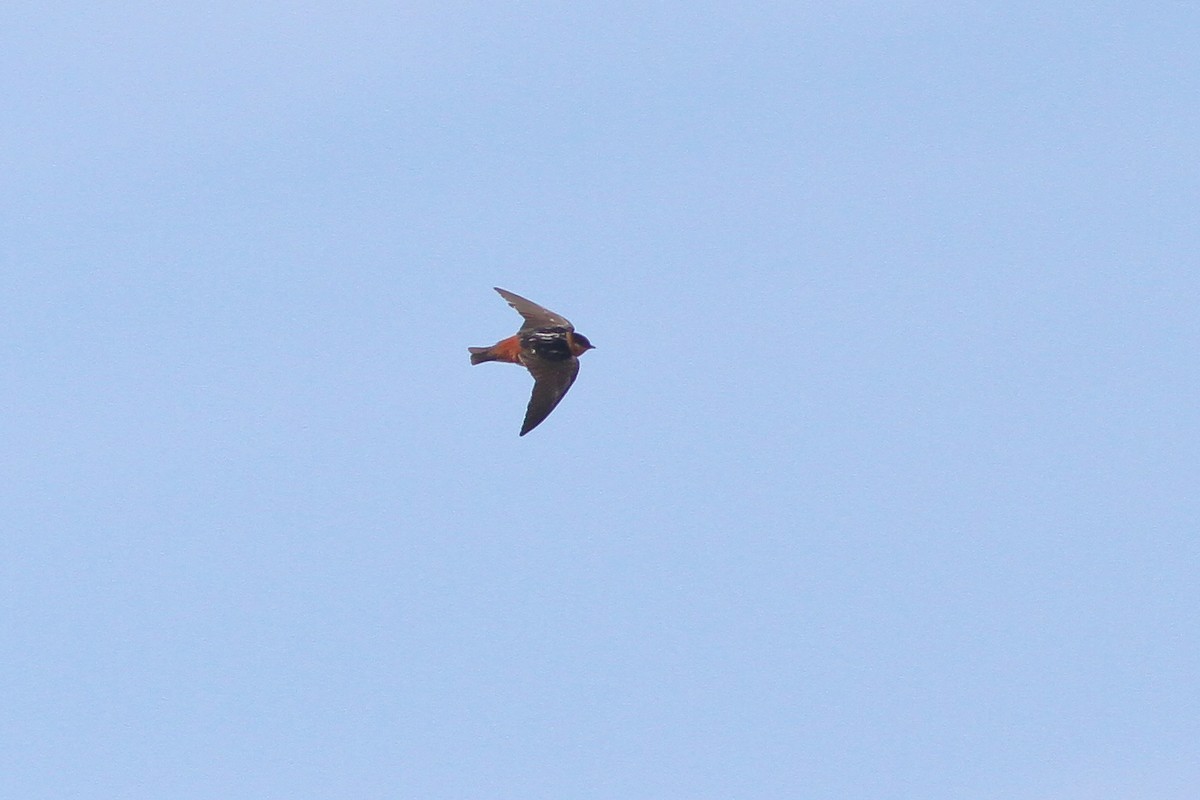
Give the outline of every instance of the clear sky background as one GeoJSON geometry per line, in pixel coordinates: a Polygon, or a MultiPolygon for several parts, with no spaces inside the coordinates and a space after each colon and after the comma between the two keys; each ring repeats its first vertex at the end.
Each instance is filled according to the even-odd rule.
{"type": "Polygon", "coordinates": [[[510,3],[8,3],[0,11],[0,287],[2,602],[0,796],[11,798],[512,798],[1190,800],[1200,792],[1200,7],[1188,2],[510,3]],[[520,321],[491,288],[502,285],[569,317],[595,344],[569,397],[538,430],[517,438],[531,379],[512,365],[469,366],[466,349],[512,334],[520,321]]]}

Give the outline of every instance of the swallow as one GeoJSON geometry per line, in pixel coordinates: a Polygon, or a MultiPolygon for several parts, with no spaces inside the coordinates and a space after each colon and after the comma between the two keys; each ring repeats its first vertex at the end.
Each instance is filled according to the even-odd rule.
{"type": "Polygon", "coordinates": [[[471,365],[494,361],[518,364],[528,369],[535,382],[519,436],[523,436],[545,420],[563,398],[575,380],[579,370],[579,356],[594,347],[586,337],[578,333],[567,319],[514,293],[495,287],[496,291],[525,319],[517,334],[500,341],[490,347],[469,347],[471,365]]]}

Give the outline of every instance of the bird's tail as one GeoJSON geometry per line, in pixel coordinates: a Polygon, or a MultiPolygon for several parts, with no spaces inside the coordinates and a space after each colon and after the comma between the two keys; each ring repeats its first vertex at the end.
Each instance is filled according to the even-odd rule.
{"type": "Polygon", "coordinates": [[[492,351],[492,347],[469,347],[470,359],[472,366],[490,361],[496,360],[496,356],[492,351]]]}
{"type": "Polygon", "coordinates": [[[490,347],[469,347],[468,350],[471,355],[471,364],[478,364],[493,361],[520,364],[520,346],[518,336],[513,336],[498,342],[490,347]]]}

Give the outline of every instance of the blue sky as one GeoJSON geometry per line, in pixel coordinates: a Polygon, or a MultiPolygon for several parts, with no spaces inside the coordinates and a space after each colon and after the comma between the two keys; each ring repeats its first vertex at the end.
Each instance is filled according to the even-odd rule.
{"type": "Polygon", "coordinates": [[[1199,375],[1200,11],[1188,3],[267,4],[9,3],[1,13],[0,206],[3,520],[0,796],[27,798],[1015,798],[1022,800],[1192,799],[1200,790],[1199,375]],[[469,366],[465,349],[512,334],[519,320],[490,288],[502,285],[568,316],[595,344],[571,393],[541,428],[517,438],[531,380],[515,366],[469,366]]]}

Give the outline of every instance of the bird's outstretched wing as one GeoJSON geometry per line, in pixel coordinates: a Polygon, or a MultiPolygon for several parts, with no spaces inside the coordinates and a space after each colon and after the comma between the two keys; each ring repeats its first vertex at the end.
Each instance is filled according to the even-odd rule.
{"type": "Polygon", "coordinates": [[[493,288],[524,318],[525,322],[521,328],[521,332],[549,327],[564,327],[568,330],[573,331],[573,326],[567,319],[518,295],[498,287],[493,288]]]}
{"type": "Polygon", "coordinates": [[[564,360],[552,361],[537,359],[526,360],[526,366],[534,378],[535,382],[520,434],[523,436],[545,420],[563,398],[575,380],[579,370],[578,358],[572,357],[564,360]]]}

